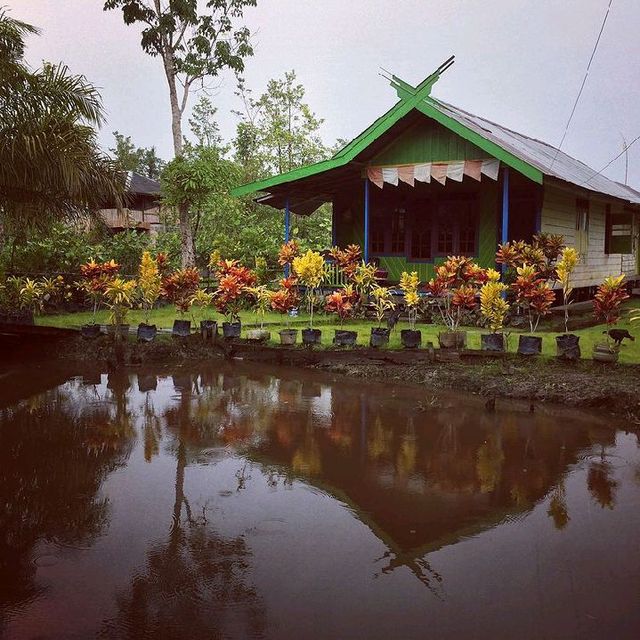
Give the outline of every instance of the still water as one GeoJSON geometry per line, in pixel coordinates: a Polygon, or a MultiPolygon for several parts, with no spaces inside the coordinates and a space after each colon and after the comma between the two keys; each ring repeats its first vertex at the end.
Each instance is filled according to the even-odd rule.
{"type": "Polygon", "coordinates": [[[498,403],[496,413],[487,413],[479,399],[463,396],[434,396],[424,389],[358,382],[295,370],[215,364],[169,371],[58,371],[50,367],[15,370],[0,377],[0,638],[489,638],[640,638],[640,449],[637,435],[607,417],[498,403]]]}

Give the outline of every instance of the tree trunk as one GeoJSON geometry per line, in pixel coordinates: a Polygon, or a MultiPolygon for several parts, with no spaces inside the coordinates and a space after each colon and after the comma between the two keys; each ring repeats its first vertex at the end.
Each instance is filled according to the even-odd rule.
{"type": "MultiPolygon", "coordinates": [[[[182,121],[182,111],[178,99],[176,84],[176,71],[171,51],[163,56],[164,67],[169,89],[172,123],[172,132],[175,158],[183,153],[182,121]]],[[[191,225],[189,205],[185,203],[179,207],[179,224],[181,239],[181,264],[183,268],[195,266],[195,254],[193,236],[191,225]]]]}
{"type": "Polygon", "coordinates": [[[179,223],[181,238],[181,258],[182,268],[195,266],[195,258],[194,245],[191,224],[189,207],[186,203],[179,206],[179,223]]]}

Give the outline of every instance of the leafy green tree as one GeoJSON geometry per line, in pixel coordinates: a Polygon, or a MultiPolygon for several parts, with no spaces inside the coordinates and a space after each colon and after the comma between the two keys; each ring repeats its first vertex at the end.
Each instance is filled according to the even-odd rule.
{"type": "Polygon", "coordinates": [[[202,94],[193,108],[191,117],[188,121],[192,135],[195,137],[197,146],[223,148],[223,143],[216,117],[217,110],[208,95],[202,94]]]}
{"type": "Polygon", "coordinates": [[[38,32],[35,27],[9,17],[5,11],[0,11],[0,225],[6,234],[17,235],[35,227],[46,229],[55,220],[79,217],[99,208],[105,200],[119,201],[123,191],[123,182],[115,164],[101,152],[97,143],[96,128],[103,122],[103,107],[97,90],[82,76],[72,75],[66,66],[46,63],[34,72],[24,61],[24,37],[38,32]]]}
{"type": "Polygon", "coordinates": [[[115,140],[115,146],[109,149],[115,160],[119,168],[125,171],[132,171],[155,180],[159,179],[161,172],[166,164],[162,159],[158,157],[154,146],[149,148],[137,147],[132,141],[131,136],[126,136],[117,131],[113,132],[115,140]]]}
{"type": "MultiPolygon", "coordinates": [[[[244,68],[244,58],[253,54],[248,27],[238,26],[237,21],[242,19],[245,7],[256,5],[256,0],[207,0],[199,5],[198,0],[174,0],[168,3],[157,0],[105,0],[104,10],[121,9],[126,25],[141,23],[142,28],[141,45],[144,51],[152,56],[158,56],[162,61],[169,92],[172,121],[172,131],[175,157],[183,153],[183,140],[182,121],[192,88],[205,83],[207,79],[216,76],[226,68],[240,73],[244,68]]],[[[178,210],[181,235],[182,263],[186,266],[194,263],[194,251],[191,216],[186,204],[181,204],[178,210]]]]}
{"type": "MultiPolygon", "coordinates": [[[[234,157],[242,168],[241,182],[247,182],[307,165],[328,158],[332,152],[323,144],[319,131],[323,120],[317,117],[305,100],[305,90],[293,70],[285,73],[283,78],[270,80],[266,91],[257,99],[252,98],[252,91],[246,87],[244,80],[239,82],[236,94],[242,102],[244,110],[235,112],[239,118],[234,141],[234,157]]],[[[326,248],[331,242],[331,206],[325,205],[311,216],[295,216],[293,222],[292,235],[299,239],[303,248],[326,248]]],[[[248,200],[247,207],[253,207],[253,214],[262,219],[273,217],[272,227],[277,226],[276,244],[281,242],[282,224],[279,214],[270,208],[260,207],[248,200]]]]}

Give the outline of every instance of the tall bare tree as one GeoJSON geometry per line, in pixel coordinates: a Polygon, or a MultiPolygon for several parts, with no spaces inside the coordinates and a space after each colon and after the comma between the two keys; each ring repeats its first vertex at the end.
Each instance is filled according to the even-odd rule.
{"type": "MultiPolygon", "coordinates": [[[[205,86],[206,81],[228,68],[238,73],[244,70],[244,59],[253,54],[248,27],[236,25],[242,19],[245,7],[256,5],[257,0],[208,0],[204,2],[196,0],[105,0],[104,10],[121,8],[126,25],[138,23],[142,25],[141,47],[151,56],[158,56],[162,61],[168,87],[171,111],[174,152],[176,157],[182,155],[183,143],[182,121],[192,89],[205,86]],[[198,4],[204,9],[199,11],[198,4]]],[[[194,264],[194,250],[189,208],[182,206],[179,211],[182,251],[183,266],[194,264]]]]}

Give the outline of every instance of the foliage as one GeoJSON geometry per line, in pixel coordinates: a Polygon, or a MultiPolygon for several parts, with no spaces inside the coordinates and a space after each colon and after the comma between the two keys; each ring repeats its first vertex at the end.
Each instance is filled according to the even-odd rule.
{"type": "Polygon", "coordinates": [[[417,317],[418,307],[420,303],[420,297],[418,294],[419,279],[416,271],[410,273],[406,272],[402,272],[400,280],[400,287],[403,292],[405,304],[408,312],[409,324],[411,330],[415,330],[415,326],[417,317]]]}
{"type": "Polygon", "coordinates": [[[80,267],[81,279],[76,285],[78,289],[82,291],[90,302],[92,307],[93,315],[93,324],[95,324],[96,313],[99,307],[105,300],[107,286],[110,281],[116,277],[120,269],[120,265],[113,260],[103,263],[99,263],[92,259],[80,267]]]}
{"type": "Polygon", "coordinates": [[[280,266],[284,266],[293,264],[294,259],[300,254],[300,248],[298,242],[294,239],[292,239],[282,245],[278,253],[278,263],[280,266]]]}
{"type": "Polygon", "coordinates": [[[179,314],[184,314],[189,310],[190,300],[199,287],[200,275],[197,269],[189,267],[176,271],[165,278],[162,283],[162,293],[168,300],[174,304],[179,314]]]}
{"type": "Polygon", "coordinates": [[[135,301],[137,284],[135,280],[127,280],[117,277],[108,281],[104,290],[104,295],[107,305],[111,311],[110,320],[113,325],[121,325],[125,323],[128,313],[135,301]]]}
{"type": "Polygon", "coordinates": [[[522,240],[508,242],[500,245],[496,254],[496,263],[505,265],[509,269],[513,271],[526,264],[533,266],[543,280],[555,280],[557,276],[555,269],[556,263],[565,247],[563,236],[558,234],[537,233],[530,244],[522,240]]]}
{"type": "Polygon", "coordinates": [[[573,289],[571,281],[571,277],[579,260],[579,254],[574,248],[565,246],[556,265],[556,272],[557,278],[562,288],[563,296],[563,303],[565,306],[564,320],[565,318],[565,333],[568,332],[568,323],[570,299],[573,289]]]}
{"type": "Polygon", "coordinates": [[[378,323],[378,327],[381,327],[386,314],[387,313],[394,310],[396,305],[393,300],[390,289],[386,287],[374,286],[372,290],[373,301],[373,305],[378,323]]]}
{"type": "Polygon", "coordinates": [[[149,313],[159,298],[162,288],[162,279],[159,271],[157,262],[148,251],[144,251],[139,267],[138,284],[142,305],[146,313],[145,318],[145,323],[149,325],[149,313]]]}
{"type": "Polygon", "coordinates": [[[527,315],[531,332],[536,332],[541,317],[549,313],[552,305],[555,300],[555,295],[548,282],[534,266],[525,264],[516,268],[517,276],[511,287],[515,294],[515,302],[527,315]]]}
{"type": "Polygon", "coordinates": [[[273,310],[284,315],[286,314],[287,320],[287,324],[289,324],[289,313],[297,306],[299,299],[297,288],[297,279],[292,276],[280,280],[280,286],[278,290],[270,294],[270,305],[273,310]]]}
{"type": "Polygon", "coordinates": [[[504,296],[508,288],[505,284],[494,279],[490,279],[481,286],[480,291],[480,310],[483,317],[488,323],[491,331],[495,333],[503,327],[505,317],[509,309],[509,305],[504,296]]]}
{"type": "Polygon", "coordinates": [[[362,253],[360,247],[354,244],[350,244],[344,250],[336,246],[331,249],[329,253],[334,260],[347,281],[351,281],[353,278],[360,263],[362,253]]]}
{"type": "Polygon", "coordinates": [[[629,298],[624,281],[626,275],[622,274],[616,277],[612,276],[607,277],[602,284],[598,287],[594,300],[594,314],[596,318],[605,321],[608,329],[619,321],[620,313],[620,306],[623,301],[629,298]]]}
{"type": "Polygon", "coordinates": [[[39,32],[32,26],[9,17],[5,10],[0,10],[1,57],[0,68],[0,221],[5,233],[23,234],[34,228],[47,229],[55,220],[85,217],[88,212],[98,209],[106,201],[121,202],[124,186],[114,163],[100,151],[95,130],[103,121],[103,109],[98,91],[82,76],[72,75],[66,66],[45,63],[43,67],[34,71],[23,61],[25,36],[39,32]]]}
{"type": "Polygon", "coordinates": [[[211,306],[215,295],[202,289],[198,289],[189,299],[189,307],[191,311],[194,323],[203,318],[205,310],[211,306]]]}
{"type": "Polygon", "coordinates": [[[239,264],[237,260],[226,260],[222,259],[215,265],[218,282],[218,288],[215,294],[214,303],[219,312],[225,316],[228,322],[239,322],[239,312],[257,281],[256,274],[248,268],[239,264]]]}
{"type": "Polygon", "coordinates": [[[326,297],[325,306],[325,312],[334,313],[339,317],[342,327],[345,320],[353,314],[354,308],[354,300],[358,297],[352,285],[345,285],[340,289],[331,294],[326,297]]]}
{"type": "Polygon", "coordinates": [[[166,162],[157,156],[156,150],[154,146],[147,148],[139,148],[134,145],[130,136],[125,136],[117,131],[113,131],[113,135],[115,139],[115,147],[109,149],[119,169],[126,171],[131,171],[155,180],[159,178],[166,164],[166,162]]]}
{"type": "Polygon", "coordinates": [[[493,269],[485,270],[475,264],[471,258],[460,256],[449,256],[445,262],[436,268],[436,277],[430,280],[426,287],[427,291],[433,298],[434,303],[437,307],[443,322],[449,330],[456,331],[465,314],[476,309],[477,305],[476,297],[480,286],[487,282],[490,278],[495,280],[500,275],[493,269]]]}
{"type": "Polygon", "coordinates": [[[43,290],[41,284],[34,280],[27,278],[19,293],[21,309],[27,309],[36,315],[42,310],[43,304],[43,290]]]}
{"type": "Polygon", "coordinates": [[[264,328],[264,318],[266,313],[271,307],[273,292],[268,289],[266,285],[257,285],[257,286],[249,288],[249,292],[254,300],[254,310],[259,320],[260,328],[264,328]]]}
{"type": "Polygon", "coordinates": [[[309,327],[313,329],[313,313],[317,295],[316,291],[326,276],[325,261],[320,253],[309,250],[303,255],[293,258],[292,264],[294,273],[299,281],[306,287],[306,293],[309,310],[309,327]]]}

